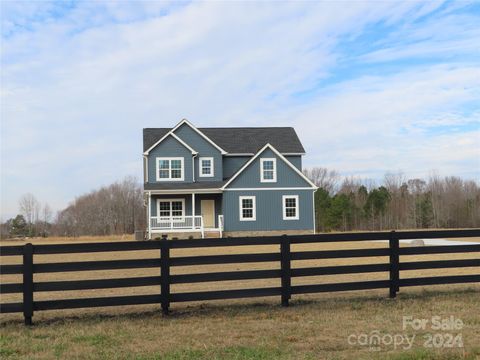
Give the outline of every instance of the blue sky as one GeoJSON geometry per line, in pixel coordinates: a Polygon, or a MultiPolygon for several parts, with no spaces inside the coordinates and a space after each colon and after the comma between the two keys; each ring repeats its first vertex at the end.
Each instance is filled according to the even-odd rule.
{"type": "Polygon", "coordinates": [[[185,117],[198,126],[294,126],[307,149],[304,166],[322,166],[337,170],[344,174],[381,180],[386,172],[402,172],[408,177],[427,177],[433,172],[480,181],[480,2],[474,2],[166,2],[45,2],[20,2],[2,1],[1,6],[1,218],[6,218],[16,213],[19,196],[29,191],[58,211],[79,195],[128,175],[134,175],[141,179],[141,133],[143,127],[170,127],[185,117]]]}

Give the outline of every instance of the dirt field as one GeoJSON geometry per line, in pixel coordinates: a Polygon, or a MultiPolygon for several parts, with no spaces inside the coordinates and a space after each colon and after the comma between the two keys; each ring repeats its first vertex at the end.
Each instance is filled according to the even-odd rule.
{"type": "MultiPolygon", "coordinates": [[[[244,299],[182,304],[172,303],[172,314],[163,318],[157,305],[36,312],[34,316],[35,327],[29,329],[22,326],[22,316],[15,314],[2,314],[0,352],[1,358],[89,358],[160,359],[233,358],[237,359],[298,358],[382,358],[389,357],[405,359],[452,358],[475,358],[480,355],[480,285],[449,285],[402,289],[396,300],[387,299],[388,290],[378,290],[294,296],[291,308],[280,308],[278,298],[244,299]],[[428,319],[434,316],[460,318],[464,324],[461,332],[464,347],[439,351],[423,347],[423,337],[435,331],[423,330],[402,330],[402,315],[428,319]],[[380,351],[372,351],[369,347],[347,342],[349,335],[368,333],[376,330],[384,335],[397,334],[416,335],[416,340],[407,357],[401,357],[401,349],[388,345],[382,346],[380,351]]],[[[123,270],[41,274],[35,275],[34,281],[90,279],[158,275],[158,269],[123,270]]],[[[35,255],[34,262],[48,262],[142,258],[156,258],[160,253],[156,250],[115,253],[102,253],[63,255],[35,255]]],[[[157,286],[118,289],[36,293],[35,300],[143,294],[156,294],[159,290],[157,286]]],[[[172,292],[231,289],[279,285],[279,279],[263,280],[229,281],[173,285],[172,292]]],[[[279,268],[277,263],[189,266],[172,269],[172,274],[198,272],[279,268]]],[[[244,246],[228,248],[172,250],[171,256],[202,254],[269,252],[278,251],[278,246],[244,246]]],[[[388,279],[388,273],[364,274],[293,278],[291,284],[326,283],[361,280],[388,279]]],[[[355,259],[335,259],[294,261],[292,267],[323,266],[389,262],[385,256],[355,259]]],[[[389,244],[376,242],[294,245],[292,251],[373,247],[380,248],[389,244]]],[[[464,274],[478,274],[478,268],[410,271],[401,273],[402,279],[407,277],[464,274]]],[[[400,261],[444,259],[478,258],[479,253],[471,254],[429,255],[401,257],[400,261]]],[[[21,281],[19,275],[1,275],[1,281],[6,283],[21,281]]],[[[2,303],[22,300],[19,294],[2,295],[2,303]]],[[[33,243],[62,243],[65,239],[29,239],[33,243]]],[[[77,238],[75,242],[120,240],[108,238],[77,238]]],[[[20,257],[4,257],[2,263],[20,263],[20,257]]],[[[7,241],[3,245],[23,243],[19,241],[7,241]]],[[[449,331],[441,331],[442,337],[449,331]]],[[[132,239],[125,235],[124,241],[132,239]]]]}

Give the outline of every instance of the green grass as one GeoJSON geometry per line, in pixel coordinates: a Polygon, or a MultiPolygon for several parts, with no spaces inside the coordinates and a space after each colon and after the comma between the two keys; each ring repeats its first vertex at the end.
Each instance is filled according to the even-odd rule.
{"type": "Polygon", "coordinates": [[[282,309],[275,300],[245,300],[241,303],[224,302],[199,306],[172,307],[172,314],[163,317],[159,308],[130,308],[130,313],[120,309],[104,310],[105,314],[62,315],[58,312],[43,315],[39,314],[32,327],[25,327],[21,321],[13,320],[0,323],[0,359],[93,359],[118,360],[195,359],[204,360],[217,359],[258,360],[269,359],[292,360],[334,359],[413,360],[452,360],[461,359],[472,360],[480,358],[480,315],[478,311],[479,287],[472,287],[448,291],[402,292],[396,300],[385,299],[384,294],[342,295],[336,294],[329,297],[304,298],[292,301],[292,306],[282,309]],[[412,349],[407,351],[394,350],[392,346],[384,346],[378,351],[372,351],[366,346],[350,345],[347,341],[349,334],[369,333],[374,330],[384,334],[404,333],[402,326],[402,315],[412,315],[419,318],[429,318],[434,315],[445,317],[452,315],[461,319],[465,325],[461,331],[465,349],[423,349],[423,331],[407,330],[408,335],[416,334],[417,338],[412,349]]]}
{"type": "Polygon", "coordinates": [[[480,348],[476,348],[469,352],[465,352],[461,350],[453,351],[438,350],[436,351],[422,349],[418,349],[403,353],[404,354],[396,354],[389,357],[389,360],[476,360],[480,358],[480,348]]]}

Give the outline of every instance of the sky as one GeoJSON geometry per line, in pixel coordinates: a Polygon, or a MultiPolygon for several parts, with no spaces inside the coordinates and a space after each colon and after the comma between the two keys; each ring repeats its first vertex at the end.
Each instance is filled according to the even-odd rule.
{"type": "Polygon", "coordinates": [[[342,175],[381,180],[386,172],[401,172],[408,177],[428,177],[433,171],[442,176],[453,175],[480,182],[480,2],[427,1],[423,2],[312,2],[211,2],[45,1],[26,2],[1,1],[1,216],[3,220],[17,213],[19,197],[29,192],[59,211],[77,196],[132,174],[142,180],[142,127],[172,127],[185,117],[198,127],[233,126],[294,126],[307,151],[304,167],[320,166],[338,170],[342,175]]]}

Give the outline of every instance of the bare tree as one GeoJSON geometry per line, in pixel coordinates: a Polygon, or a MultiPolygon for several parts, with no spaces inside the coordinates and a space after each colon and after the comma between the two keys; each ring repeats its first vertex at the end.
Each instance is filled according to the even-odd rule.
{"type": "Polygon", "coordinates": [[[328,170],[327,168],[319,167],[314,167],[312,168],[307,168],[303,170],[304,175],[308,177],[314,184],[320,188],[322,188],[330,194],[333,194],[336,190],[340,178],[340,174],[335,170],[328,170]]]}
{"type": "Polygon", "coordinates": [[[49,227],[53,212],[48,203],[45,203],[43,208],[42,211],[42,236],[47,236],[48,232],[48,227],[49,227]]]}
{"type": "Polygon", "coordinates": [[[138,228],[143,228],[145,225],[145,216],[143,195],[143,191],[141,186],[134,177],[126,177],[125,179],[76,198],[75,201],[64,210],[59,213],[58,218],[58,231],[63,234],[68,234],[73,236],[80,235],[103,235],[132,233],[138,228]]]}
{"type": "Polygon", "coordinates": [[[22,196],[19,201],[19,205],[20,211],[24,216],[27,222],[29,227],[30,235],[35,235],[35,225],[39,218],[40,208],[40,204],[33,194],[27,193],[22,196]]]}

